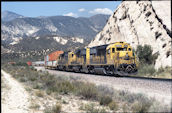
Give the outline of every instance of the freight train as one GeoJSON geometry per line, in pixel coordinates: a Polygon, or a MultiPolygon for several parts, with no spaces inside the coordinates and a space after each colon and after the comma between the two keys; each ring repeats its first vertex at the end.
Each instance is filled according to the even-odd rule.
{"type": "Polygon", "coordinates": [[[37,61],[33,62],[29,62],[31,63],[27,62],[27,63],[30,67],[30,65],[35,66],[44,66],[44,64],[45,66],[44,61],[37,61]]]}
{"type": "Polygon", "coordinates": [[[55,55],[54,59],[50,60],[49,61],[48,56],[49,56],[53,57],[51,55],[47,55],[45,58],[45,68],[54,69],[65,71],[69,71],[80,72],[97,74],[110,75],[126,75],[133,74],[137,73],[138,67],[138,62],[137,58],[130,45],[130,44],[123,42],[117,42],[115,43],[98,46],[92,47],[91,48],[87,47],[82,49],[79,49],[72,51],[69,52],[57,51],[51,54],[59,53],[55,55]],[[48,62],[52,62],[50,63],[48,65],[48,62]]]}

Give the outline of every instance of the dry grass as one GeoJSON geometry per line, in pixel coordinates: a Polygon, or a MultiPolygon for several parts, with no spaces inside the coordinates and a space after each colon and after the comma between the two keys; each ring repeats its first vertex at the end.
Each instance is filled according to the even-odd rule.
{"type": "MultiPolygon", "coordinates": [[[[43,71],[37,71],[33,68],[26,67],[20,66],[8,66],[4,69],[7,70],[12,74],[15,78],[21,81],[25,84],[33,88],[39,90],[35,93],[38,97],[42,97],[45,95],[41,92],[44,91],[49,95],[53,94],[57,95],[59,94],[63,95],[67,95],[72,94],[77,96],[82,97],[82,99],[92,100],[96,101],[100,103],[100,105],[107,106],[112,110],[114,111],[118,111],[119,109],[123,110],[123,112],[127,111],[138,112],[148,112],[154,108],[155,111],[159,109],[156,109],[159,107],[164,108],[166,112],[166,110],[164,107],[157,104],[153,104],[157,101],[148,98],[144,95],[142,94],[138,94],[130,93],[127,91],[118,91],[108,87],[104,86],[96,86],[95,84],[82,82],[77,79],[71,78],[73,79],[62,77],[55,77],[55,76],[43,71]]],[[[104,109],[98,109],[93,105],[85,105],[81,107],[81,108],[88,112],[103,112],[106,110],[104,109]]],[[[56,105],[50,109],[46,109],[45,113],[60,112],[62,107],[62,106],[58,104],[56,105]]],[[[32,108],[38,109],[38,106],[33,104],[32,108]]],[[[66,104],[66,102],[64,99],[63,103],[66,104]]]]}
{"type": "Polygon", "coordinates": [[[35,110],[39,110],[40,106],[40,105],[34,102],[31,103],[29,108],[35,110]]]}
{"type": "Polygon", "coordinates": [[[61,107],[62,109],[61,104],[57,103],[55,105],[50,108],[46,108],[44,111],[44,113],[60,113],[61,111],[61,107]]]}

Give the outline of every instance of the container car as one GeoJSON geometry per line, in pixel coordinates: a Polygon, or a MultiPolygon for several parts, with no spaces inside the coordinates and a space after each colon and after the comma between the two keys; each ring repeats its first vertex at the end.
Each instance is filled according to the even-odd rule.
{"type": "Polygon", "coordinates": [[[59,56],[59,55],[63,53],[63,51],[55,51],[49,54],[44,57],[45,67],[46,68],[52,69],[57,67],[57,60],[59,56]]]}

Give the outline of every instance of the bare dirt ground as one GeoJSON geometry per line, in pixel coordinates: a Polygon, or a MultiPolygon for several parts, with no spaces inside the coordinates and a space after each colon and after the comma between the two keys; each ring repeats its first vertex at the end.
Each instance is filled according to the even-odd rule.
{"type": "Polygon", "coordinates": [[[7,90],[3,90],[1,93],[2,99],[3,97],[2,104],[2,113],[30,113],[29,108],[29,96],[28,94],[20,83],[18,82],[7,73],[5,71],[1,70],[1,72],[3,75],[4,79],[3,83],[9,88],[7,90]]]}
{"type": "Polygon", "coordinates": [[[84,81],[87,81],[95,83],[97,85],[105,85],[111,87],[118,90],[126,90],[130,92],[137,93],[142,93],[148,96],[148,97],[152,97],[159,101],[163,104],[166,105],[171,106],[172,92],[172,82],[155,81],[138,79],[134,79],[122,77],[120,77],[104,76],[98,75],[89,74],[79,73],[68,72],[53,70],[48,70],[43,68],[45,67],[35,67],[39,70],[48,71],[48,72],[57,76],[60,75],[60,76],[63,75],[65,76],[78,78],[84,81]]]}

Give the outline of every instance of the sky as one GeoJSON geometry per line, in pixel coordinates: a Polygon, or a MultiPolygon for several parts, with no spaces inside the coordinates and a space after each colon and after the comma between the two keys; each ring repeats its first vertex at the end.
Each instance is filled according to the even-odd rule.
{"type": "Polygon", "coordinates": [[[115,10],[117,7],[121,2],[121,1],[82,1],[73,1],[69,2],[65,1],[49,2],[28,2],[24,1],[26,2],[1,2],[1,11],[9,11],[25,16],[29,17],[48,16],[55,16],[59,15],[77,17],[89,17],[96,14],[107,14],[111,15],[115,10]]]}

